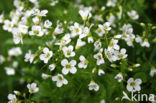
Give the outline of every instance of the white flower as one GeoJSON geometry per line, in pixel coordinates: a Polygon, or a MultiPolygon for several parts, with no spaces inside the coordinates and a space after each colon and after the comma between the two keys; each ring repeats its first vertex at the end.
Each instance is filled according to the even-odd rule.
{"type": "Polygon", "coordinates": [[[104,21],[101,15],[94,15],[93,19],[94,17],[94,20],[102,22],[104,21]]]}
{"type": "Polygon", "coordinates": [[[136,42],[138,43],[142,43],[142,39],[138,34],[135,39],[136,42]]]}
{"type": "Polygon", "coordinates": [[[37,2],[37,0],[28,0],[33,3],[37,2]]]}
{"type": "Polygon", "coordinates": [[[101,49],[102,44],[99,40],[95,42],[94,45],[95,49],[94,47],[94,51],[101,49]]]}
{"type": "Polygon", "coordinates": [[[78,65],[79,68],[83,68],[86,69],[88,65],[89,62],[88,61],[82,54],[79,58],[80,62],[78,65]]]}
{"type": "Polygon", "coordinates": [[[17,68],[19,64],[17,61],[14,61],[12,65],[14,68],[17,68]]]}
{"type": "Polygon", "coordinates": [[[13,48],[8,51],[8,55],[11,56],[18,56],[22,54],[21,48],[17,47],[16,47],[14,48],[13,48]]]}
{"type": "Polygon", "coordinates": [[[62,22],[61,24],[58,20],[57,25],[54,31],[54,33],[55,35],[60,34],[62,34],[64,32],[64,28],[62,26],[62,22]]]}
{"type": "Polygon", "coordinates": [[[91,90],[98,91],[99,89],[99,85],[93,81],[91,81],[89,85],[87,86],[89,86],[89,90],[91,90]]]}
{"type": "Polygon", "coordinates": [[[71,31],[71,37],[74,37],[78,35],[82,34],[82,27],[76,22],[75,21],[74,26],[70,26],[69,28],[71,31]]]}
{"type": "Polygon", "coordinates": [[[115,6],[117,2],[117,0],[108,0],[106,5],[109,7],[115,7],[115,6]]]}
{"type": "Polygon", "coordinates": [[[4,22],[3,29],[5,30],[9,30],[7,31],[11,32],[14,24],[12,24],[14,23],[8,20],[5,20],[4,22]]]}
{"type": "Polygon", "coordinates": [[[19,32],[25,34],[29,33],[28,32],[28,26],[21,24],[19,24],[18,27],[19,32]]]}
{"type": "Polygon", "coordinates": [[[65,45],[71,42],[71,39],[70,34],[64,34],[66,35],[62,38],[61,42],[62,40],[63,45],[65,45]]]}
{"type": "Polygon", "coordinates": [[[123,79],[123,77],[121,73],[118,73],[115,77],[116,80],[117,78],[118,82],[121,82],[123,79]]]}
{"type": "Polygon", "coordinates": [[[32,63],[35,57],[35,55],[31,53],[31,50],[29,50],[28,53],[25,54],[25,59],[24,60],[25,62],[29,62],[32,63]]]}
{"type": "Polygon", "coordinates": [[[0,16],[0,23],[3,23],[4,19],[4,15],[3,12],[0,16]]]}
{"type": "Polygon", "coordinates": [[[62,47],[71,42],[71,39],[70,34],[64,34],[66,35],[62,37],[60,42],[55,43],[55,45],[60,45],[58,46],[62,47]]]}
{"type": "Polygon", "coordinates": [[[111,23],[109,22],[107,22],[103,24],[103,28],[105,32],[107,32],[111,30],[111,26],[110,28],[111,23]]]}
{"type": "Polygon", "coordinates": [[[6,73],[8,75],[15,75],[15,70],[14,69],[9,67],[5,67],[6,73]]]}
{"type": "Polygon", "coordinates": [[[156,68],[154,67],[152,67],[150,72],[150,76],[153,77],[154,77],[154,76],[156,73],[156,68]]]}
{"type": "Polygon", "coordinates": [[[7,103],[17,103],[17,99],[15,94],[9,94],[8,97],[9,102],[7,103]]]}
{"type": "Polygon", "coordinates": [[[29,93],[33,94],[31,93],[37,93],[39,90],[39,88],[38,88],[36,83],[30,83],[32,84],[27,84],[27,89],[28,87],[29,93]]]}
{"type": "Polygon", "coordinates": [[[104,33],[105,35],[105,32],[103,28],[103,25],[99,24],[98,26],[98,30],[97,28],[96,32],[98,35],[98,36],[102,37],[103,35],[104,33]]]}
{"type": "Polygon", "coordinates": [[[112,39],[111,40],[109,44],[109,47],[107,48],[111,48],[110,47],[115,49],[118,50],[120,49],[120,46],[116,43],[118,43],[118,40],[112,39]]]}
{"type": "Polygon", "coordinates": [[[82,27],[82,32],[79,36],[80,40],[81,39],[85,37],[88,36],[89,32],[90,32],[90,28],[86,27],[82,27]]]}
{"type": "Polygon", "coordinates": [[[144,39],[144,40],[141,45],[141,46],[146,47],[150,47],[150,42],[149,44],[148,39],[144,39]]]}
{"type": "Polygon", "coordinates": [[[127,56],[126,51],[127,50],[123,48],[119,51],[121,52],[118,54],[118,58],[121,59],[125,59],[127,56]]]}
{"type": "Polygon", "coordinates": [[[74,57],[75,56],[75,52],[72,50],[74,49],[72,45],[71,45],[67,47],[63,47],[62,49],[65,56],[65,57],[69,58],[70,57],[74,57]]]}
{"type": "Polygon", "coordinates": [[[141,86],[142,81],[143,80],[139,79],[134,80],[133,78],[129,78],[127,82],[127,90],[130,91],[134,91],[132,92],[139,91],[141,90],[140,84],[141,86]]]}
{"type": "Polygon", "coordinates": [[[44,35],[44,33],[41,27],[42,26],[35,25],[33,26],[32,27],[32,31],[29,31],[29,35],[32,36],[33,35],[40,36],[40,37],[44,35]]]}
{"type": "Polygon", "coordinates": [[[135,10],[131,10],[130,12],[127,12],[128,15],[131,19],[136,20],[140,17],[139,16],[135,10]]]}
{"type": "Polygon", "coordinates": [[[3,56],[4,55],[0,55],[0,64],[2,64],[5,60],[3,56]]]}
{"type": "Polygon", "coordinates": [[[44,73],[41,74],[43,75],[41,75],[43,79],[47,79],[52,76],[49,75],[44,73]]]}
{"type": "Polygon", "coordinates": [[[123,36],[120,34],[116,35],[114,37],[115,39],[119,39],[123,36]]]}
{"type": "Polygon", "coordinates": [[[105,54],[108,60],[111,62],[119,60],[118,56],[119,52],[120,51],[115,50],[112,48],[108,48],[106,49],[105,50],[105,54]]]}
{"type": "Polygon", "coordinates": [[[59,1],[57,0],[53,0],[50,4],[51,6],[55,6],[59,1]]]}
{"type": "Polygon", "coordinates": [[[66,75],[70,72],[70,73],[75,74],[77,71],[76,66],[75,68],[76,62],[75,60],[71,60],[69,63],[67,59],[63,59],[61,62],[62,67],[63,65],[62,73],[66,75]]]}
{"type": "Polygon", "coordinates": [[[125,37],[128,37],[125,35],[130,34],[134,33],[133,32],[133,29],[131,24],[124,24],[122,28],[120,29],[123,33],[123,37],[127,38],[125,37]]]}
{"type": "Polygon", "coordinates": [[[84,21],[88,19],[86,18],[90,18],[92,16],[91,12],[92,8],[90,7],[86,8],[82,9],[84,10],[79,10],[79,13],[84,21]]]}
{"type": "Polygon", "coordinates": [[[114,26],[113,24],[116,19],[114,15],[110,14],[110,15],[106,17],[108,22],[114,26]]]}
{"type": "Polygon", "coordinates": [[[100,76],[106,73],[101,69],[98,70],[98,75],[100,76]]]}
{"type": "Polygon", "coordinates": [[[134,64],[133,67],[140,67],[142,65],[138,64],[134,64]]]}
{"type": "Polygon", "coordinates": [[[12,32],[13,34],[13,40],[15,44],[17,44],[22,43],[23,45],[23,36],[21,32],[16,28],[14,28],[12,32]]]}
{"type": "Polygon", "coordinates": [[[91,36],[89,36],[88,39],[88,43],[93,43],[94,41],[93,37],[91,36]]]}
{"type": "Polygon", "coordinates": [[[57,76],[53,76],[52,79],[54,81],[56,81],[56,86],[59,87],[61,87],[64,83],[65,85],[68,84],[68,81],[64,78],[62,74],[57,74],[57,76]]]}
{"type": "Polygon", "coordinates": [[[11,11],[10,13],[11,21],[13,24],[17,24],[19,20],[22,13],[18,10],[14,11],[11,11]]]}
{"type": "Polygon", "coordinates": [[[48,20],[47,19],[44,23],[44,27],[49,28],[52,26],[52,22],[48,20]]]}
{"type": "Polygon", "coordinates": [[[20,11],[22,11],[24,7],[24,2],[23,2],[20,0],[14,0],[14,6],[20,11]]]}
{"type": "Polygon", "coordinates": [[[40,12],[41,13],[37,15],[39,16],[46,16],[46,15],[48,12],[48,10],[43,10],[40,12]]]}
{"type": "Polygon", "coordinates": [[[21,94],[20,91],[15,90],[13,91],[15,95],[19,96],[21,94]]]}
{"type": "Polygon", "coordinates": [[[106,63],[104,61],[103,55],[100,53],[98,53],[94,55],[94,58],[98,60],[97,61],[96,64],[99,65],[106,63]]]}
{"type": "Polygon", "coordinates": [[[124,42],[126,42],[128,46],[133,46],[133,42],[135,38],[135,34],[134,36],[133,31],[132,25],[128,24],[124,24],[122,28],[121,29],[123,33],[122,34],[122,39],[126,41],[124,42]]]}
{"type": "Polygon", "coordinates": [[[38,24],[40,23],[40,21],[39,17],[35,16],[37,17],[32,18],[33,23],[38,24]]]}
{"type": "Polygon", "coordinates": [[[101,103],[105,103],[105,100],[103,99],[99,102],[101,103]]]}
{"type": "Polygon", "coordinates": [[[33,15],[40,16],[38,17],[45,16],[46,16],[46,15],[48,12],[48,10],[44,10],[40,11],[39,9],[34,9],[33,11],[33,15]]]}
{"type": "Polygon", "coordinates": [[[49,64],[49,70],[52,71],[55,69],[56,65],[55,64],[51,64],[50,66],[49,64]]]}
{"type": "Polygon", "coordinates": [[[52,57],[53,53],[52,51],[49,51],[49,49],[45,47],[43,50],[43,54],[40,55],[40,60],[44,61],[44,63],[48,63],[49,59],[52,57]]]}
{"type": "Polygon", "coordinates": [[[78,39],[76,44],[75,49],[79,49],[83,46],[86,45],[86,42],[81,40],[82,39],[78,39]]]}
{"type": "Polygon", "coordinates": [[[107,32],[111,30],[110,24],[111,26],[111,23],[109,22],[107,22],[102,25],[100,24],[99,23],[98,28],[96,32],[100,37],[104,35],[103,34],[109,33],[107,32]]]}

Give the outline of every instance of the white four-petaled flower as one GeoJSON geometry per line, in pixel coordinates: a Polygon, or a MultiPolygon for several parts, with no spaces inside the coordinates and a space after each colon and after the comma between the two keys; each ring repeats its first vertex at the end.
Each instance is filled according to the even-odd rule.
{"type": "Polygon", "coordinates": [[[40,36],[40,37],[44,35],[44,33],[41,27],[42,26],[37,25],[33,25],[35,26],[32,26],[32,31],[29,32],[29,35],[32,36],[33,35],[40,36]]]}
{"type": "Polygon", "coordinates": [[[94,58],[98,60],[97,61],[96,64],[99,65],[106,63],[104,61],[103,55],[100,53],[98,53],[94,55],[94,58]]]}
{"type": "Polygon", "coordinates": [[[24,61],[26,62],[30,61],[28,62],[32,63],[35,57],[35,55],[31,53],[31,50],[29,50],[28,53],[25,54],[25,58],[24,61]]]}
{"type": "Polygon", "coordinates": [[[52,77],[52,80],[55,81],[56,81],[56,86],[59,87],[61,87],[64,83],[65,85],[68,84],[68,81],[64,78],[62,74],[57,74],[57,75],[52,77]]]}
{"type": "Polygon", "coordinates": [[[117,79],[118,82],[121,82],[123,79],[123,77],[121,73],[119,73],[113,78],[117,79]]]}
{"type": "Polygon", "coordinates": [[[142,81],[143,80],[139,79],[134,80],[133,78],[129,78],[127,82],[127,90],[132,92],[139,91],[141,90],[140,84],[141,86],[142,81]]]}
{"type": "Polygon", "coordinates": [[[69,63],[67,59],[63,59],[61,62],[62,67],[63,65],[62,73],[66,75],[67,74],[70,72],[70,73],[75,74],[77,71],[76,66],[75,68],[76,62],[75,60],[71,60],[69,63]]]}
{"type": "Polygon", "coordinates": [[[43,54],[40,55],[40,60],[44,61],[44,63],[48,63],[48,62],[52,56],[53,54],[53,52],[49,50],[49,49],[45,47],[43,50],[43,54]]]}
{"type": "Polygon", "coordinates": [[[37,93],[39,90],[39,88],[38,88],[36,83],[30,83],[32,84],[27,84],[27,89],[28,87],[29,93],[33,94],[31,93],[37,93]]]}
{"type": "Polygon", "coordinates": [[[93,81],[91,81],[89,85],[87,86],[89,86],[89,90],[91,90],[98,91],[99,89],[99,85],[93,81]]]}
{"type": "Polygon", "coordinates": [[[89,62],[88,61],[82,54],[79,58],[80,62],[78,65],[79,68],[83,68],[86,69],[88,65],[89,62]]]}
{"type": "Polygon", "coordinates": [[[66,57],[68,58],[71,57],[75,56],[75,52],[72,50],[74,49],[72,45],[71,45],[67,47],[63,47],[62,49],[65,56],[66,57]]]}

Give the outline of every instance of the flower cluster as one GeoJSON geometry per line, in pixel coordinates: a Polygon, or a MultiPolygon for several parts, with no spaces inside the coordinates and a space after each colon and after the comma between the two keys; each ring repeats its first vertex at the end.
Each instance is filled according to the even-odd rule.
{"type": "MultiPolygon", "coordinates": [[[[141,77],[139,78],[132,77],[127,80],[127,75],[128,77],[130,72],[135,74],[136,70],[134,68],[140,69],[141,66],[145,64],[138,59],[132,61],[131,54],[131,50],[135,50],[138,48],[147,48],[151,47],[150,37],[153,26],[148,24],[142,23],[136,23],[141,29],[142,27],[142,32],[135,32],[136,30],[135,26],[131,21],[135,23],[140,17],[138,12],[134,9],[126,11],[123,6],[119,4],[117,0],[107,0],[106,5],[101,7],[87,6],[81,5],[79,0],[74,6],[77,10],[77,13],[80,20],[75,21],[73,20],[57,20],[52,22],[50,19],[47,19],[49,11],[45,9],[41,10],[38,0],[28,0],[28,2],[20,0],[14,0],[15,10],[12,10],[9,17],[5,16],[3,12],[0,16],[0,24],[2,24],[3,30],[10,32],[12,35],[14,44],[17,45],[21,44],[23,46],[28,45],[25,43],[31,41],[33,46],[26,47],[25,49],[16,46],[8,50],[8,58],[0,54],[0,64],[3,64],[5,62],[14,62],[10,65],[4,67],[7,75],[15,75],[16,71],[14,70],[21,65],[18,61],[11,61],[14,57],[16,58],[22,56],[22,60],[34,68],[38,68],[43,71],[39,72],[41,76],[44,80],[49,80],[55,83],[59,88],[68,84],[72,84],[72,79],[80,75],[85,75],[84,80],[88,80],[86,85],[89,91],[98,92],[104,88],[105,83],[111,84],[109,80],[103,81],[98,78],[108,78],[107,75],[108,75],[117,83],[122,85],[130,92],[141,91],[141,84],[144,82],[141,77]],[[126,80],[128,86],[124,85],[126,80]],[[34,5],[29,7],[26,5],[34,5]],[[115,12],[111,12],[112,9],[115,12]],[[26,52],[22,50],[27,50],[26,52]]],[[[14,94],[8,94],[9,103],[19,103],[24,102],[17,96],[21,96],[21,93],[18,91],[14,91],[14,94]]],[[[39,92],[39,88],[38,88],[36,83],[32,83],[27,85],[28,90],[30,94],[39,92]]],[[[57,0],[53,0],[49,5],[53,8],[62,1],[57,0]]],[[[149,74],[152,78],[156,74],[156,70],[153,65],[149,74]]],[[[68,15],[68,11],[64,11],[64,15],[68,15]]],[[[22,98],[26,99],[26,94],[23,94],[22,98]]],[[[105,103],[105,99],[101,99],[101,103],[105,103]]],[[[137,58],[137,54],[132,54],[136,56],[132,59],[137,58]]],[[[144,52],[144,59],[146,59],[144,52]]],[[[31,67],[25,66],[29,69],[31,67]]],[[[30,78],[26,79],[29,81],[30,78]]],[[[139,51],[138,54],[142,52],[139,51]]]]}
{"type": "MultiPolygon", "coordinates": [[[[12,93],[8,94],[8,101],[9,99],[8,103],[20,103],[24,102],[24,99],[27,99],[26,94],[27,93],[23,93],[23,94],[19,91],[15,90],[14,93],[15,94],[10,94],[12,93]],[[21,98],[22,96],[22,100],[21,98]]],[[[30,94],[35,93],[37,93],[39,90],[39,88],[38,88],[36,83],[30,83],[32,84],[28,84],[27,87],[29,91],[30,94]]],[[[30,102],[29,100],[28,102],[30,102]]],[[[29,98],[30,98],[30,97],[29,96],[29,98]]]]}

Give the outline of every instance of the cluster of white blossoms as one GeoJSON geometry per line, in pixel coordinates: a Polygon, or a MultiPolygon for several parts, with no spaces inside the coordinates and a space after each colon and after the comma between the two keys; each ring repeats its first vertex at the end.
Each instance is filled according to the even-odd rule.
{"type": "MultiPolygon", "coordinates": [[[[89,74],[90,83],[88,85],[88,89],[91,91],[99,91],[100,87],[99,83],[96,79],[92,78],[94,74],[101,77],[105,76],[107,67],[103,67],[109,65],[111,68],[119,67],[117,63],[119,62],[119,66],[124,61],[128,62],[128,51],[125,46],[120,45],[120,42],[125,41],[124,43],[130,47],[136,47],[134,42],[138,43],[143,47],[150,47],[150,43],[148,41],[148,37],[140,35],[135,35],[133,27],[130,23],[125,23],[118,25],[117,20],[121,20],[123,12],[122,7],[120,5],[117,14],[110,13],[106,16],[106,20],[104,20],[103,15],[93,15],[97,8],[91,7],[86,7],[82,5],[76,5],[80,11],[78,11],[79,15],[82,19],[82,23],[71,21],[70,22],[57,20],[55,26],[51,21],[46,19],[47,14],[49,10],[40,10],[38,0],[28,0],[35,6],[32,8],[27,8],[22,0],[14,0],[14,5],[17,9],[10,12],[10,19],[4,18],[3,12],[0,16],[0,23],[3,24],[3,29],[7,31],[12,33],[14,44],[20,44],[18,43],[24,44],[24,39],[30,37],[28,38],[32,40],[37,39],[43,40],[42,45],[38,45],[38,49],[36,48],[29,48],[24,57],[24,61],[32,64],[42,63],[44,66],[40,68],[47,68],[49,72],[45,72],[41,74],[42,78],[46,79],[50,78],[53,82],[56,82],[56,87],[61,87],[68,84],[69,82],[66,78],[79,72],[88,70],[90,72],[84,72],[89,74]],[[48,38],[46,42],[44,37],[48,38]],[[97,21],[99,22],[94,22],[94,20],[97,21]]],[[[127,82],[127,90],[131,92],[132,91],[141,91],[141,86],[142,80],[138,78],[138,79],[129,78],[127,82]]],[[[9,56],[8,61],[10,60],[12,56],[16,56],[22,55],[22,51],[18,46],[9,50],[8,53],[9,56]]],[[[104,6],[101,7],[101,11],[105,13],[105,9],[115,7],[117,3],[117,0],[107,0],[106,7],[104,6]]],[[[124,82],[125,78],[122,71],[121,72],[120,68],[113,78],[119,83],[124,82]]],[[[5,67],[6,73],[9,75],[15,75],[15,69],[19,64],[15,61],[12,67],[5,67]]],[[[30,94],[39,92],[39,89],[36,83],[26,85],[30,94]]],[[[127,12],[126,14],[130,19],[135,20],[139,19],[139,14],[134,10],[127,12]]],[[[9,103],[16,103],[18,100],[16,93],[8,95],[9,103]]],[[[156,69],[152,67],[150,74],[152,78],[156,73],[156,69]]],[[[54,6],[58,3],[58,0],[53,0],[50,5],[54,6]]],[[[0,64],[4,62],[5,58],[0,54],[0,64]]],[[[137,64],[133,67],[139,67],[141,64],[137,64]]],[[[100,103],[106,103],[103,99],[100,103]]],[[[129,69],[127,66],[127,70],[129,69]]]]}
{"type": "Polygon", "coordinates": [[[8,51],[8,55],[11,56],[18,56],[22,54],[22,51],[20,47],[16,47],[14,48],[13,48],[8,51]]]}
{"type": "MultiPolygon", "coordinates": [[[[20,91],[14,90],[14,93],[12,94],[10,93],[10,94],[8,94],[8,99],[9,100],[8,103],[21,103],[24,102],[22,99],[23,97],[24,99],[27,99],[27,97],[26,97],[26,93],[22,93],[20,91]],[[22,98],[21,98],[22,97],[22,98]]],[[[39,91],[39,88],[38,88],[36,83],[27,84],[27,87],[30,94],[37,93],[39,91]]],[[[30,98],[30,95],[29,98],[30,98]]]]}
{"type": "Polygon", "coordinates": [[[133,33],[133,29],[131,24],[124,24],[122,28],[120,29],[122,32],[122,34],[116,35],[115,38],[120,38],[124,40],[127,44],[128,46],[132,46],[133,47],[134,46],[133,42],[136,41],[136,43],[138,43],[143,47],[150,47],[150,45],[147,38],[139,36],[140,35],[134,35],[133,33]]]}
{"type": "Polygon", "coordinates": [[[109,61],[112,62],[119,60],[124,59],[127,57],[126,50],[125,48],[120,49],[120,46],[116,43],[118,43],[118,40],[112,39],[109,44],[108,48],[106,49],[105,50],[105,54],[109,61]]]}
{"type": "Polygon", "coordinates": [[[11,65],[5,66],[4,68],[6,72],[7,75],[10,76],[15,75],[16,71],[14,70],[17,69],[19,65],[19,64],[20,63],[12,58],[17,57],[21,55],[22,55],[22,51],[20,47],[14,47],[8,50],[8,56],[6,59],[4,56],[0,56],[0,64],[4,62],[11,62],[11,65]]]}
{"type": "Polygon", "coordinates": [[[29,9],[25,10],[25,3],[20,0],[14,0],[14,5],[16,8],[17,9],[10,12],[10,16],[11,20],[7,19],[4,19],[4,15],[2,14],[1,13],[0,19],[0,23],[4,23],[3,28],[5,30],[12,33],[13,37],[13,40],[15,44],[23,43],[23,38],[29,35],[32,36],[38,36],[40,37],[44,35],[48,34],[48,30],[51,28],[52,22],[51,22],[48,20],[42,21],[42,17],[45,17],[48,12],[47,10],[41,10],[41,12],[38,8],[38,1],[36,0],[30,0],[31,3],[34,4],[34,9],[33,7],[30,11],[29,9]],[[33,22],[30,23],[29,20],[30,18],[33,22]]]}
{"type": "Polygon", "coordinates": [[[105,34],[109,33],[107,32],[111,30],[111,26],[110,28],[111,23],[109,22],[104,23],[103,25],[99,24],[98,27],[98,29],[96,31],[97,34],[101,37],[105,34]]]}

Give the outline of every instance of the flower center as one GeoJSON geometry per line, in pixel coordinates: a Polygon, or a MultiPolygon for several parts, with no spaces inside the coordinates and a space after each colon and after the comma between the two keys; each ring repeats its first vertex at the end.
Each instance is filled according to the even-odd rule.
{"type": "Polygon", "coordinates": [[[47,58],[50,57],[50,53],[47,53],[46,56],[47,58]]]}
{"type": "Polygon", "coordinates": [[[101,34],[102,31],[101,28],[98,28],[98,30],[101,34]]]}
{"type": "Polygon", "coordinates": [[[121,54],[119,54],[118,57],[121,58],[124,56],[121,54]]]}
{"type": "Polygon", "coordinates": [[[36,30],[35,29],[34,34],[38,34],[39,32],[40,31],[36,30]]]}
{"type": "Polygon", "coordinates": [[[72,68],[71,67],[71,65],[67,64],[66,67],[68,69],[72,68]]]}
{"type": "Polygon", "coordinates": [[[79,31],[79,29],[77,28],[75,28],[76,33],[80,32],[79,31]]]}
{"type": "Polygon", "coordinates": [[[101,55],[98,55],[98,59],[101,59],[102,58],[101,55]]]}
{"type": "Polygon", "coordinates": [[[133,88],[135,86],[135,82],[131,82],[130,84],[133,88]]]}
{"type": "Polygon", "coordinates": [[[61,81],[64,79],[60,76],[58,76],[58,79],[61,81]]]}
{"type": "Polygon", "coordinates": [[[71,51],[69,49],[67,52],[67,55],[71,55],[71,51]]]}
{"type": "Polygon", "coordinates": [[[109,46],[113,47],[114,45],[114,43],[112,42],[110,42],[109,46]]]}

